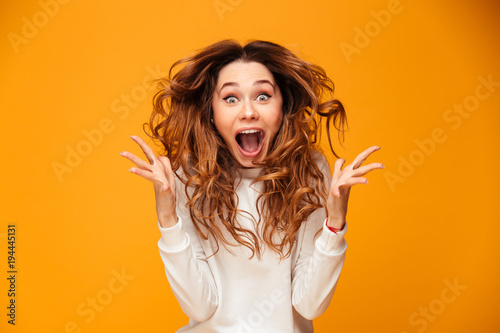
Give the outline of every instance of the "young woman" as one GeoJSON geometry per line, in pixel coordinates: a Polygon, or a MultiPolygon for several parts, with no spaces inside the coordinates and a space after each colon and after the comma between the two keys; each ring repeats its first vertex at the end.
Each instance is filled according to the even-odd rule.
{"type": "Polygon", "coordinates": [[[157,157],[151,148],[138,136],[131,136],[145,153],[148,163],[129,152],[120,153],[136,165],[130,171],[152,182],[155,190],[158,225],[161,235],[158,245],[170,286],[190,322],[176,332],[313,332],[312,320],[325,312],[335,290],[344,261],[347,246],[345,241],[347,205],[351,186],[369,182],[363,176],[374,169],[383,168],[381,163],[361,164],[380,147],[372,146],[357,156],[353,162],[342,169],[345,160],[339,158],[335,163],[332,177],[326,160],[318,146],[322,118],[326,118],[330,147],[334,155],[330,137],[330,122],[341,135],[347,121],[342,103],[333,98],[333,84],[321,67],[302,60],[282,46],[264,41],[253,41],[242,46],[235,41],[225,40],[204,48],[192,56],[175,62],[166,78],[160,80],[158,93],[154,96],[154,109],[148,125],[153,137],[162,143],[165,151],[157,157]]]}

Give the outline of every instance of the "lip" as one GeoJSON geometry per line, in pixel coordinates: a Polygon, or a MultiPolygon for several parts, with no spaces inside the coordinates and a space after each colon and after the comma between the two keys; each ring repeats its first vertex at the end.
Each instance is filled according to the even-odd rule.
{"type": "Polygon", "coordinates": [[[264,140],[266,135],[265,131],[261,128],[255,127],[243,127],[245,128],[240,128],[236,133],[234,137],[234,138],[236,142],[236,136],[240,133],[247,130],[257,130],[261,132],[259,133],[262,133],[261,143],[257,151],[250,153],[243,150],[237,142],[236,143],[237,146],[241,154],[245,157],[250,158],[258,156],[261,152],[264,145],[264,140]]]}

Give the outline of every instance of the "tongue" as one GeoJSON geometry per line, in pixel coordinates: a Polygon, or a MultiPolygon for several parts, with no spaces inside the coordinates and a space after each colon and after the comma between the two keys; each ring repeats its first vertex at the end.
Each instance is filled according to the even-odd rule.
{"type": "Polygon", "coordinates": [[[257,133],[253,133],[249,134],[239,134],[237,137],[237,141],[241,148],[245,151],[250,152],[254,152],[258,150],[259,146],[259,134],[257,133]]]}

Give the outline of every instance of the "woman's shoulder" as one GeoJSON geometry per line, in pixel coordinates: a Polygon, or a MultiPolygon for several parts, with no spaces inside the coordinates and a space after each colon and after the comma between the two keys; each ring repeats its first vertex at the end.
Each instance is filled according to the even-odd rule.
{"type": "Polygon", "coordinates": [[[327,160],[324,154],[320,151],[315,149],[311,149],[311,155],[313,160],[317,165],[320,169],[320,170],[324,171],[328,170],[329,172],[329,165],[327,160]]]}
{"type": "Polygon", "coordinates": [[[194,164],[192,155],[190,153],[185,159],[185,163],[184,163],[182,158],[180,158],[180,161],[178,167],[175,171],[177,178],[187,179],[191,175],[195,172],[194,164]]]}

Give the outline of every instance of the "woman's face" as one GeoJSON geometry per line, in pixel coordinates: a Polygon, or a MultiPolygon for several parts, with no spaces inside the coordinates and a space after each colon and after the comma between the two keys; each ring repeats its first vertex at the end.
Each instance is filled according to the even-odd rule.
{"type": "Polygon", "coordinates": [[[216,87],[213,97],[213,119],[216,128],[226,143],[236,161],[243,167],[255,167],[252,161],[261,162],[267,154],[272,143],[281,125],[283,119],[282,110],[282,96],[279,88],[274,80],[272,73],[262,63],[235,61],[223,67],[219,73],[216,87]]]}

